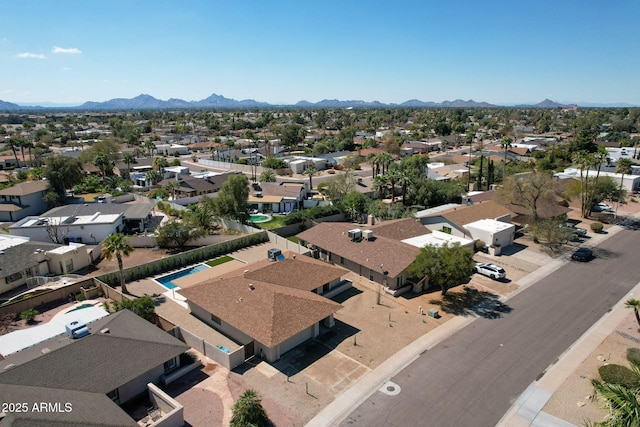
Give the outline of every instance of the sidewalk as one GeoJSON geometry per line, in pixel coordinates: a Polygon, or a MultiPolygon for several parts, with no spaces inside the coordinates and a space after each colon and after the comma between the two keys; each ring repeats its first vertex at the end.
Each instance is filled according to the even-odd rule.
{"type": "MultiPolygon", "coordinates": [[[[419,357],[422,352],[428,350],[474,321],[476,317],[457,317],[452,319],[408,345],[362,378],[337,398],[307,423],[305,427],[323,427],[336,426],[346,418],[351,411],[379,389],[392,377],[419,357]]],[[[620,316],[627,314],[624,310],[615,309],[624,306],[624,298],[604,317],[580,338],[560,359],[553,367],[562,373],[548,371],[546,375],[528,388],[514,404],[500,422],[499,426],[525,426],[534,425],[538,426],[567,427],[572,425],[540,412],[557,387],[561,385],[567,375],[575,369],[577,359],[568,354],[572,351],[585,352],[585,348],[596,347],[602,340],[619,322],[620,316]],[[533,419],[538,419],[540,423],[530,424],[533,419]],[[579,345],[590,346],[577,349],[579,345]]],[[[518,281],[519,289],[500,300],[505,301],[517,294],[563,265],[569,260],[565,257],[556,258],[546,257],[545,262],[541,262],[542,266],[518,281]]],[[[588,246],[595,246],[619,232],[621,227],[611,227],[607,233],[594,235],[588,242],[588,246]]],[[[640,285],[633,292],[640,292],[640,285]]]]}

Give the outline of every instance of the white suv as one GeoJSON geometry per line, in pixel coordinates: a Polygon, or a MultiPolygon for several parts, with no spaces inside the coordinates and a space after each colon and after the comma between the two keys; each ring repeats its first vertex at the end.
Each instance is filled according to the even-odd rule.
{"type": "Polygon", "coordinates": [[[480,263],[476,263],[476,272],[491,278],[495,280],[498,279],[502,279],[506,277],[506,272],[503,268],[493,264],[480,263]]]}

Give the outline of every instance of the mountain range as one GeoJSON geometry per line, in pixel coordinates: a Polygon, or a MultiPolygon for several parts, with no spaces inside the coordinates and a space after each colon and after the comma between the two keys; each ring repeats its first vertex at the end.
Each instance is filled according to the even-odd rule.
{"type": "MultiPolygon", "coordinates": [[[[302,100],[292,105],[276,105],[249,99],[239,101],[215,94],[199,101],[187,101],[180,99],[172,98],[165,101],[146,94],[142,94],[132,98],[117,98],[102,102],[86,102],[77,106],[56,106],[50,103],[42,103],[47,106],[21,105],[0,100],[0,111],[10,111],[50,109],[61,109],[93,111],[100,110],[189,109],[226,109],[249,108],[288,107],[313,108],[382,108],[391,107],[436,108],[440,107],[469,108],[494,108],[507,107],[553,109],[570,107],[570,104],[562,104],[546,99],[538,104],[521,104],[513,106],[496,105],[485,102],[477,102],[473,100],[464,100],[444,101],[440,103],[412,99],[399,104],[393,103],[387,104],[376,101],[369,102],[360,100],[324,100],[314,103],[302,100]]],[[[620,106],[629,107],[632,105],[622,104],[607,104],[608,107],[620,106]]],[[[594,107],[598,105],[590,104],[583,106],[594,107]]]]}

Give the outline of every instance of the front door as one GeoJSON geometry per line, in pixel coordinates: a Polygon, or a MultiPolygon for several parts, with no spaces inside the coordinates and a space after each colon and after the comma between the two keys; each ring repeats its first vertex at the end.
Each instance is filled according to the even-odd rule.
{"type": "Polygon", "coordinates": [[[254,356],[254,341],[252,341],[249,343],[244,345],[245,353],[245,360],[247,360],[254,356]]]}

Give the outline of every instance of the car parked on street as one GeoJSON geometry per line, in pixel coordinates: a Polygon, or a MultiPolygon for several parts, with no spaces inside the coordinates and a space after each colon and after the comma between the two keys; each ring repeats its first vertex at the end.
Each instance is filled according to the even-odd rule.
{"type": "Polygon", "coordinates": [[[506,277],[506,272],[503,268],[491,263],[476,263],[476,272],[491,278],[495,280],[502,279],[506,277]]]}
{"type": "Polygon", "coordinates": [[[577,249],[572,253],[571,258],[571,259],[575,261],[586,262],[590,260],[594,257],[593,252],[591,249],[583,247],[577,249]]]}

